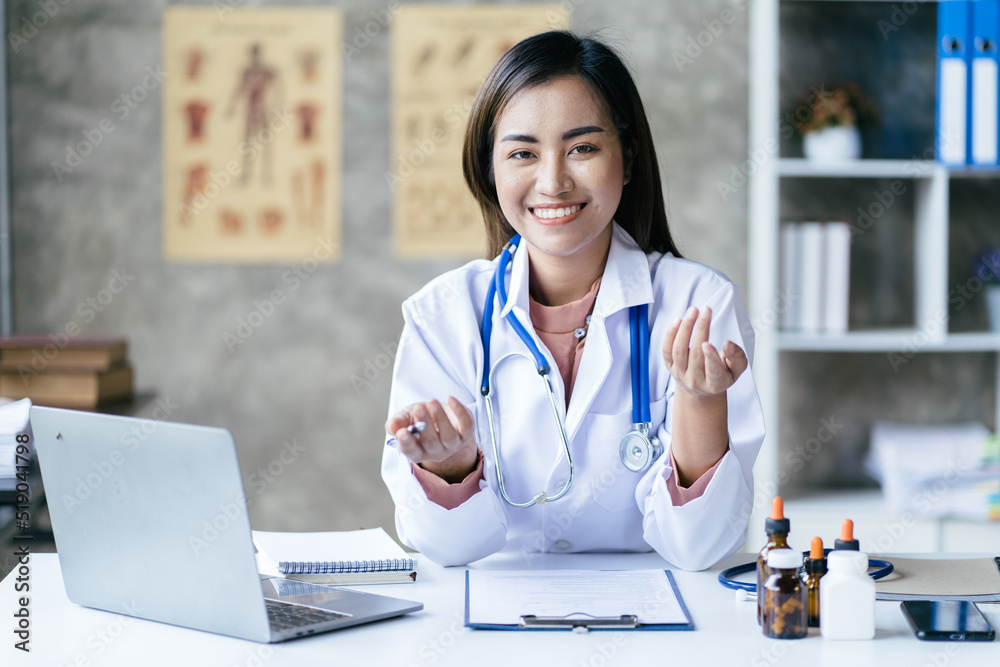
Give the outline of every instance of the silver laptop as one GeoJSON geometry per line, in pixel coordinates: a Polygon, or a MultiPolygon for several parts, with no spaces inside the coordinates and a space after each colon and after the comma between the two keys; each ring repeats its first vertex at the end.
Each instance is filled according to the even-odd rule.
{"type": "Polygon", "coordinates": [[[260,642],[275,642],[401,615],[422,609],[422,604],[375,594],[258,575],[242,479],[232,434],[223,429],[32,406],[30,418],[58,554],[69,600],[84,606],[260,642]]]}

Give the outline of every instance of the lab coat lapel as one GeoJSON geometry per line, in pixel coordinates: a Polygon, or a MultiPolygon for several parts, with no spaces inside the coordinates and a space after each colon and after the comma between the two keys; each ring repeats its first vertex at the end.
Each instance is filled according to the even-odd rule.
{"type": "Polygon", "coordinates": [[[574,439],[598,393],[602,388],[616,359],[621,359],[620,363],[628,364],[630,351],[627,324],[625,338],[611,342],[605,319],[633,305],[652,302],[652,288],[647,257],[630,236],[617,223],[613,222],[613,232],[607,262],[595,304],[594,310],[567,415],[567,433],[570,440],[574,439]]]}
{"type": "Polygon", "coordinates": [[[529,305],[529,277],[528,254],[526,243],[522,239],[510,263],[510,277],[508,287],[508,298],[507,303],[500,314],[504,318],[511,310],[516,308],[516,315],[523,322],[528,323],[529,305]]]}

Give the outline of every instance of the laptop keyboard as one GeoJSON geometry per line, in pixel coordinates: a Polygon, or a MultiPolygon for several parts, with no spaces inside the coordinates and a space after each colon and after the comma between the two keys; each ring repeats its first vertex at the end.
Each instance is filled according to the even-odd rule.
{"type": "Polygon", "coordinates": [[[351,615],[288,603],[271,599],[265,599],[266,607],[271,629],[278,632],[300,627],[317,624],[342,618],[346,618],[351,615]]]}

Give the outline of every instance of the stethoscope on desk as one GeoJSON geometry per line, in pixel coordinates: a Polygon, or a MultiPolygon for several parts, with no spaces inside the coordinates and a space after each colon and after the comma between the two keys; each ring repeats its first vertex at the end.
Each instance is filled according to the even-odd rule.
{"type": "MultiPolygon", "coordinates": [[[[742,590],[752,594],[756,592],[756,582],[738,581],[735,577],[756,571],[757,563],[752,562],[727,568],[720,572],[717,578],[719,583],[724,587],[738,591],[742,590]]],[[[879,568],[868,574],[876,580],[886,577],[894,571],[894,565],[890,562],[885,560],[869,558],[869,568],[879,568]]],[[[831,549],[824,549],[825,555],[829,555],[831,549]]],[[[803,557],[807,557],[809,552],[805,552],[803,557]]]]}
{"type": "MultiPolygon", "coordinates": [[[[506,270],[521,239],[520,235],[516,235],[503,247],[493,279],[489,286],[483,313],[481,332],[484,354],[481,392],[484,396],[500,494],[504,500],[512,506],[526,508],[538,503],[547,503],[560,499],[568,493],[573,481],[574,469],[564,422],[560,416],[553,387],[549,377],[550,367],[534,340],[514,313],[510,311],[504,316],[532,355],[539,375],[544,384],[559,431],[562,448],[566,458],[569,471],[568,479],[555,495],[550,496],[544,491],[537,492],[529,501],[517,502],[509,497],[505,488],[491,387],[495,386],[495,373],[502,363],[512,357],[524,355],[514,353],[505,355],[490,369],[490,345],[494,299],[498,295],[502,311],[507,305],[507,294],[505,283],[506,270]]],[[[663,452],[663,447],[658,438],[650,434],[652,428],[649,389],[649,361],[648,305],[643,304],[629,308],[631,352],[632,412],[633,425],[623,438],[620,447],[620,457],[625,467],[634,472],[644,472],[663,452]]]]}

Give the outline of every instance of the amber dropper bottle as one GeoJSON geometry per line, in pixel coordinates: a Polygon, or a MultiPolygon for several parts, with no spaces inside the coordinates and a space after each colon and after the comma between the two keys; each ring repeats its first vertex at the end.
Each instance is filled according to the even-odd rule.
{"type": "Polygon", "coordinates": [[[771,573],[766,562],[768,552],[777,548],[788,548],[787,537],[790,530],[790,521],[784,517],[783,508],[783,501],[781,497],[773,497],[771,515],[765,522],[765,531],[768,541],[759,554],[757,560],[757,618],[758,624],[762,624],[764,603],[763,584],[771,573]]]}
{"type": "Polygon", "coordinates": [[[860,551],[860,544],[858,540],[854,538],[853,533],[854,525],[852,519],[844,519],[842,523],[841,535],[839,539],[835,540],[834,546],[835,550],[847,550],[860,551]]]}
{"type": "Polygon", "coordinates": [[[820,624],[820,579],[827,571],[827,563],[821,537],[814,537],[811,542],[811,549],[809,557],[804,564],[805,572],[803,578],[803,585],[806,589],[808,618],[808,626],[819,628],[820,624]]]}

